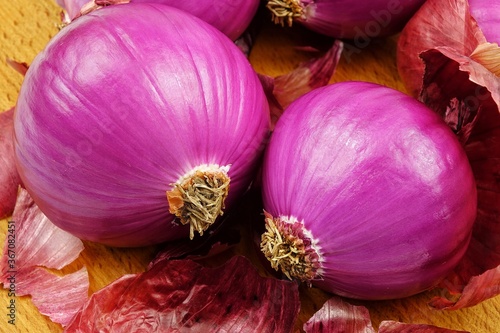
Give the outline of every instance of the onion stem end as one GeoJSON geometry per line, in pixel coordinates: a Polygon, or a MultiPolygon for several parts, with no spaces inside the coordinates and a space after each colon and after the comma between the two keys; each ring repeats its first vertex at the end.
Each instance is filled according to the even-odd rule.
{"type": "Polygon", "coordinates": [[[294,19],[303,17],[303,7],[299,0],[271,0],[267,2],[266,8],[270,10],[272,14],[272,19],[275,24],[279,24],[282,26],[284,26],[286,22],[290,28],[291,27],[294,19]]]}
{"type": "Polygon", "coordinates": [[[264,212],[265,217],[266,231],[261,238],[261,250],[269,261],[275,270],[280,270],[291,280],[295,279],[303,282],[307,282],[320,277],[321,266],[320,255],[313,245],[313,241],[310,237],[306,236],[307,233],[302,224],[296,220],[291,222],[282,217],[275,218],[268,213],[264,212]]]}
{"type": "Polygon", "coordinates": [[[190,224],[190,239],[194,239],[195,230],[201,235],[214,223],[218,216],[223,215],[224,203],[229,191],[230,178],[223,167],[218,169],[196,170],[173,185],[173,189],[167,192],[167,198],[169,205],[169,211],[180,219],[182,225],[190,224]]]}

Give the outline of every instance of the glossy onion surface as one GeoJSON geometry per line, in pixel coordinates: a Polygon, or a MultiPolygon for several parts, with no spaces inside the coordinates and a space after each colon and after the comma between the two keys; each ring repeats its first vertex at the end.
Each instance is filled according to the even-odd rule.
{"type": "Polygon", "coordinates": [[[436,114],[419,102],[398,91],[371,83],[343,82],[320,88],[300,98],[290,105],[278,122],[266,152],[263,171],[264,209],[274,217],[302,224],[304,235],[309,235],[313,248],[318,252],[321,266],[316,277],[311,282],[322,289],[348,297],[367,299],[385,299],[405,297],[425,290],[435,285],[459,262],[468,246],[476,213],[476,191],[474,179],[466,156],[454,134],[436,114]]]}
{"type": "Polygon", "coordinates": [[[245,57],[230,39],[208,24],[175,8],[156,4],[125,4],[103,8],[76,19],[56,35],[30,66],[21,89],[15,115],[15,147],[19,172],[26,187],[39,207],[51,221],[63,229],[84,239],[117,246],[141,246],[186,236],[189,230],[176,224],[165,195],[179,179],[197,167],[205,165],[217,165],[229,168],[230,188],[225,206],[230,205],[250,184],[269,126],[269,112],[264,92],[255,72],[245,57]]]}

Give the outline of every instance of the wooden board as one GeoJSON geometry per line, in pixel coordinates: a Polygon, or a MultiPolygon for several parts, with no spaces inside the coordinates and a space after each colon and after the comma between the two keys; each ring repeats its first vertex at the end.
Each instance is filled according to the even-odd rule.
{"type": "MultiPolygon", "coordinates": [[[[55,4],[55,0],[0,0],[0,111],[14,106],[23,77],[5,64],[5,58],[30,63],[38,52],[42,50],[50,38],[57,33],[60,20],[60,10],[55,4]]],[[[479,333],[500,332],[500,297],[494,298],[474,307],[452,312],[432,310],[426,303],[433,294],[429,292],[412,297],[394,301],[360,302],[370,310],[373,324],[376,328],[382,320],[393,320],[411,323],[431,324],[448,328],[479,333]]],[[[328,39],[317,36],[299,27],[285,29],[267,23],[260,32],[249,60],[258,72],[274,76],[286,73],[294,68],[302,61],[310,59],[314,55],[294,47],[311,46],[324,47],[328,39]]],[[[331,82],[350,80],[360,80],[380,83],[404,91],[404,88],[398,76],[395,63],[395,52],[397,36],[380,40],[372,40],[369,44],[358,47],[351,45],[348,51],[342,57],[338,68],[331,82]]],[[[153,258],[156,248],[152,247],[136,249],[116,249],[86,242],[84,251],[76,262],[63,270],[63,272],[74,271],[84,265],[88,268],[90,279],[90,293],[97,291],[124,274],[144,271],[149,261],[153,258]]],[[[16,327],[8,325],[6,316],[9,299],[7,291],[2,289],[0,293],[0,332],[63,332],[62,326],[53,323],[38,312],[31,302],[30,297],[16,297],[16,327]]],[[[314,288],[301,287],[302,307],[297,327],[300,327],[330,296],[314,288]]],[[[0,225],[0,241],[2,245],[7,228],[7,220],[1,220],[0,225]]]]}

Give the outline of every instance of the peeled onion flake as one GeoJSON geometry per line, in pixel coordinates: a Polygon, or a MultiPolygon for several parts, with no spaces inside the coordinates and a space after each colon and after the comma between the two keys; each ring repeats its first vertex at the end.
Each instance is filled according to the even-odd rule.
{"type": "Polygon", "coordinates": [[[15,208],[7,233],[0,265],[0,281],[6,289],[12,289],[13,283],[16,296],[32,295],[32,301],[42,314],[49,316],[54,322],[66,325],[76,312],[85,302],[88,298],[89,278],[85,267],[76,272],[61,276],[56,275],[41,267],[56,269],[61,269],[76,259],[83,249],[83,244],[79,239],[53,225],[37,207],[25,189],[20,189],[15,208]]]}
{"type": "MultiPolygon", "coordinates": [[[[85,303],[88,299],[89,279],[87,269],[84,267],[75,272],[60,276],[51,273],[43,268],[37,267],[31,267],[31,269],[21,269],[14,275],[16,283],[15,286],[15,292],[16,296],[20,296],[31,295],[32,302],[38,309],[40,313],[49,317],[52,322],[66,326],[85,303]]],[[[4,288],[9,289],[10,283],[4,283],[4,288]]],[[[9,277],[7,277],[7,282],[9,281],[9,277]]]]}
{"type": "Polygon", "coordinates": [[[26,73],[29,67],[29,65],[25,62],[19,62],[12,59],[7,59],[6,61],[8,65],[18,72],[24,76],[26,73]]]}
{"type": "Polygon", "coordinates": [[[235,256],[220,267],[206,268],[190,260],[167,260],[159,261],[144,273],[125,276],[93,294],[87,303],[68,326],[65,332],[100,332],[104,331],[127,332],[221,332],[292,332],[299,309],[299,298],[297,284],[270,278],[262,278],[248,260],[240,256],[235,256]]]}
{"type": "Polygon", "coordinates": [[[278,76],[273,78],[262,74],[259,75],[270,104],[271,119],[273,127],[287,106],[297,98],[314,89],[327,85],[334,74],[336,68],[343,50],[343,42],[339,40],[335,40],[330,48],[325,54],[320,57],[314,58],[299,64],[297,68],[286,74],[278,76]]]}
{"type": "Polygon", "coordinates": [[[13,120],[14,108],[0,113],[0,196],[0,219],[11,215],[14,209],[19,185],[21,181],[15,165],[13,134],[13,120]]]}
{"type": "Polygon", "coordinates": [[[410,324],[402,323],[394,321],[382,321],[379,327],[379,333],[469,333],[465,331],[450,330],[449,329],[438,327],[432,325],[416,324],[410,324]]]}
{"type": "Polygon", "coordinates": [[[336,296],[329,299],[304,325],[304,331],[307,333],[318,333],[322,332],[329,333],[376,333],[372,326],[368,309],[362,306],[355,306],[348,303],[341,298],[336,296]]]}
{"type": "Polygon", "coordinates": [[[452,273],[440,285],[448,293],[447,297],[437,297],[430,302],[434,307],[451,310],[475,305],[500,293],[500,210],[498,209],[500,201],[500,182],[497,177],[500,172],[500,114],[499,110],[500,100],[500,79],[481,65],[458,53],[450,48],[443,47],[421,53],[426,66],[421,99],[445,119],[457,134],[464,147],[476,181],[478,197],[478,210],[471,241],[464,258],[452,273]]]}

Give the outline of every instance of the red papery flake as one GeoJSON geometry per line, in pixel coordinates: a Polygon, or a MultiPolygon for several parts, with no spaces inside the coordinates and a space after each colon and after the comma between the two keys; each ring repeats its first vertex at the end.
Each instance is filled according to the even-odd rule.
{"type": "Polygon", "coordinates": [[[47,315],[52,321],[65,326],[88,298],[89,281],[86,267],[75,272],[62,276],[50,272],[43,267],[51,269],[61,269],[76,259],[83,249],[83,244],[80,239],[73,236],[53,225],[38,208],[26,190],[20,188],[12,218],[8,223],[3,254],[0,264],[0,281],[6,289],[13,290],[16,296],[31,295],[34,304],[42,314],[47,315]]]}
{"type": "Polygon", "coordinates": [[[293,282],[261,277],[245,257],[235,256],[223,265],[215,268],[207,268],[191,260],[164,260],[158,261],[144,273],[124,276],[93,295],[67,328],[65,332],[149,332],[292,332],[299,309],[299,297],[297,285],[293,282]]]}
{"type": "Polygon", "coordinates": [[[402,323],[394,321],[382,321],[379,327],[379,333],[469,333],[465,331],[460,331],[437,327],[432,325],[416,324],[410,324],[402,323]]]}
{"type": "Polygon", "coordinates": [[[327,333],[376,333],[372,326],[369,312],[367,308],[360,306],[351,305],[339,297],[331,297],[315,314],[305,323],[303,328],[306,333],[319,333],[323,332],[327,333]]]}
{"type": "Polygon", "coordinates": [[[272,127],[273,128],[280,116],[289,104],[298,98],[314,89],[327,85],[335,71],[341,56],[344,44],[339,40],[335,40],[333,44],[327,52],[322,56],[302,63],[296,68],[289,73],[272,78],[265,75],[259,75],[269,101],[270,107],[272,127]]]}

